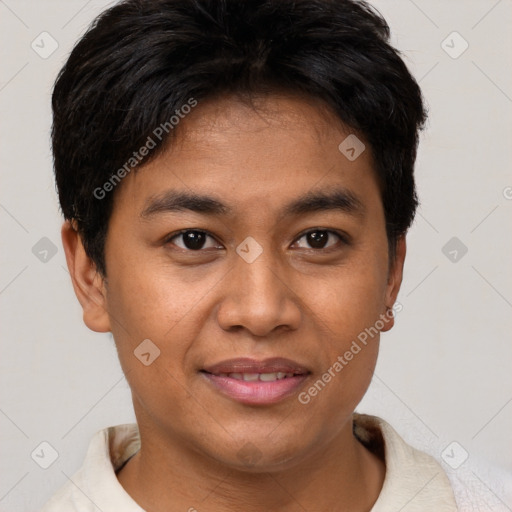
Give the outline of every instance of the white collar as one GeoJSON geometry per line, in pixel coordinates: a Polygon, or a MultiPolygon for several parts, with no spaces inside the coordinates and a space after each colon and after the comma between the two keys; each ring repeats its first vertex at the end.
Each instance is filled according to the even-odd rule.
{"type": "MultiPolygon", "coordinates": [[[[354,432],[357,438],[371,450],[383,450],[385,455],[386,473],[384,484],[378,499],[370,512],[386,512],[402,510],[409,512],[456,512],[457,508],[449,481],[444,471],[434,458],[408,445],[390,425],[383,420],[373,416],[354,414],[354,432]]],[[[137,424],[126,424],[107,428],[97,433],[92,439],[83,466],[45,506],[41,512],[70,512],[74,511],[87,512],[145,512],[142,508],[131,498],[118,481],[115,473],[140,447],[140,439],[137,424]]]]}

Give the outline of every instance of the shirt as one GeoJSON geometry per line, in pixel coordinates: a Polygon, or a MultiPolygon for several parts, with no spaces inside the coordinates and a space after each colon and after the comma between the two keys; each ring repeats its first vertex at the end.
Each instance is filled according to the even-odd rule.
{"type": "MultiPolygon", "coordinates": [[[[353,430],[355,435],[370,451],[384,458],[386,471],[383,487],[371,512],[395,512],[401,510],[405,512],[450,512],[457,511],[454,495],[447,476],[437,461],[432,457],[408,445],[390,425],[380,418],[354,413],[353,430]]],[[[130,457],[140,449],[140,439],[137,424],[127,424],[107,428],[97,433],[92,439],[83,466],[51,499],[44,507],[42,512],[98,512],[145,512],[142,508],[132,499],[117,480],[116,473],[130,457]]]]}

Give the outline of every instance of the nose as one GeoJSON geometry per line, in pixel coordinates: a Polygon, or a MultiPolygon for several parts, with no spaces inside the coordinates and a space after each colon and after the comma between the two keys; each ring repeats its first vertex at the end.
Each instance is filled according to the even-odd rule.
{"type": "Polygon", "coordinates": [[[218,323],[225,331],[245,329],[255,336],[262,337],[267,336],[276,330],[296,330],[300,324],[301,318],[300,299],[287,281],[286,274],[273,260],[270,256],[263,255],[250,263],[237,257],[234,267],[225,278],[225,288],[222,301],[217,311],[218,323]]]}

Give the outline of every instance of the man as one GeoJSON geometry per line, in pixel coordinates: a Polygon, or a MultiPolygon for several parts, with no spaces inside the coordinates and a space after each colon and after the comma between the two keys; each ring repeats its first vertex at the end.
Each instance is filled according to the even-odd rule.
{"type": "Polygon", "coordinates": [[[377,359],[380,333],[392,328],[406,250],[405,236],[417,206],[413,174],[418,135],[426,116],[420,89],[389,42],[389,30],[383,18],[365,3],[351,0],[138,0],[127,0],[103,13],[78,43],[57,80],[53,96],[53,146],[58,192],[65,221],[61,235],[74,288],[90,330],[113,333],[123,371],[131,388],[137,424],[109,428],[94,436],[83,468],[45,507],[44,512],[97,510],[108,511],[326,511],[457,510],[448,479],[435,460],[409,446],[381,418],[353,414],[371,380],[377,359]]]}

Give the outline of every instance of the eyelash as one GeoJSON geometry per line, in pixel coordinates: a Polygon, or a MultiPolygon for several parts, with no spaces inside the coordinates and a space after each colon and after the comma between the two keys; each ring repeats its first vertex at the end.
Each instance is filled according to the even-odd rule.
{"type": "MultiPolygon", "coordinates": [[[[345,234],[334,230],[322,228],[313,228],[301,233],[295,240],[294,244],[304,237],[311,233],[318,232],[322,232],[334,235],[338,238],[342,245],[350,245],[349,237],[345,234]]],[[[170,235],[165,240],[165,244],[173,243],[171,241],[188,232],[194,232],[204,234],[216,240],[216,237],[208,231],[191,228],[184,229],[170,235]]],[[[305,249],[308,250],[318,252],[326,252],[336,248],[336,245],[325,248],[315,249],[316,248],[305,249]]],[[[178,247],[180,250],[193,253],[199,253],[205,250],[203,249],[193,250],[191,249],[178,247]]]]}

